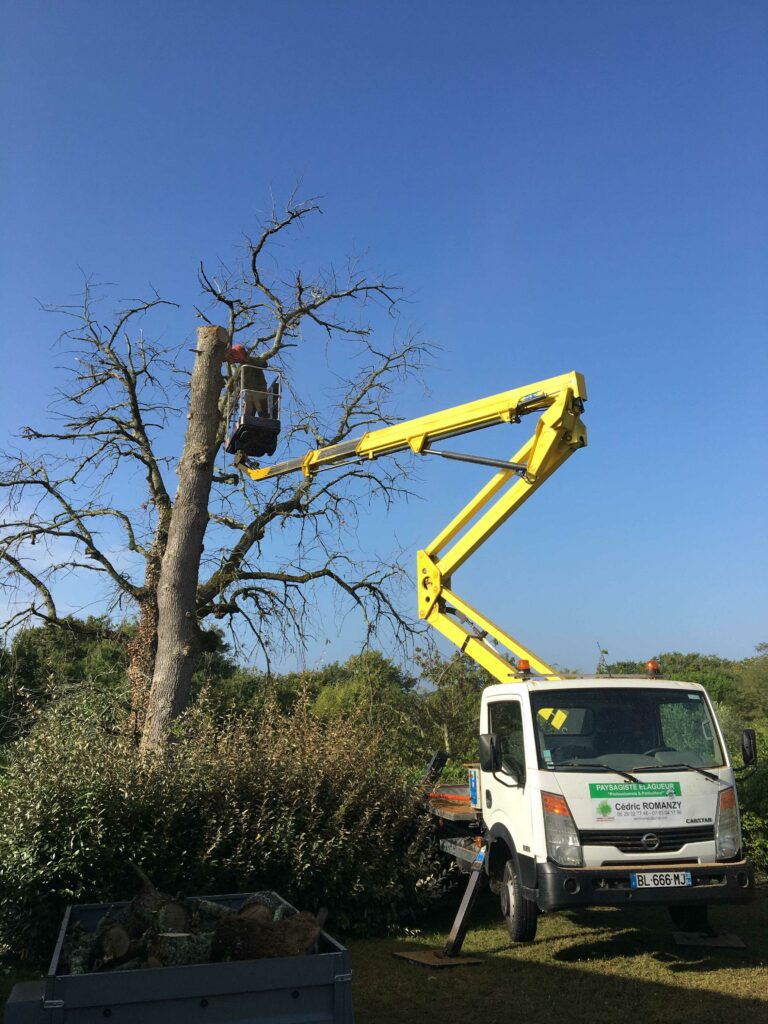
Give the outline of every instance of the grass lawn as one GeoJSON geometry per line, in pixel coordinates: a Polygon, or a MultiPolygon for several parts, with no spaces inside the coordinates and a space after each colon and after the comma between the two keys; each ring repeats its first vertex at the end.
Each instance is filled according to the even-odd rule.
{"type": "MultiPolygon", "coordinates": [[[[747,945],[745,950],[684,949],[675,945],[665,911],[596,909],[542,916],[534,944],[510,948],[494,897],[484,893],[463,950],[482,959],[480,966],[436,970],[409,964],[391,957],[392,951],[410,948],[441,948],[450,925],[450,916],[438,919],[422,934],[398,938],[350,939],[356,1024],[390,1024],[401,1021],[442,1024],[461,1019],[500,1024],[529,1020],[573,1024],[768,1024],[768,889],[763,889],[758,900],[745,908],[724,907],[711,913],[717,931],[737,933],[747,945]]],[[[36,975],[22,966],[0,958],[0,1007],[16,982],[36,975]]]]}
{"type": "Polygon", "coordinates": [[[634,910],[594,909],[541,916],[535,943],[510,948],[494,896],[485,894],[462,951],[483,959],[481,965],[438,970],[409,964],[392,957],[393,950],[442,947],[451,921],[440,921],[440,929],[401,939],[350,940],[356,1024],[384,1024],[401,1020],[445,1023],[462,1019],[494,1024],[531,1020],[569,1024],[719,1024],[768,1022],[768,890],[763,889],[758,900],[744,908],[726,906],[710,913],[716,930],[738,934],[747,949],[704,950],[676,946],[665,909],[634,910]]]}

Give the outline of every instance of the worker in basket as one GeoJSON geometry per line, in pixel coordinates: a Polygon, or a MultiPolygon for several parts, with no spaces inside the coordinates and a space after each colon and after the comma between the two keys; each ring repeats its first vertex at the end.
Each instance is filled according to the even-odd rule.
{"type": "Polygon", "coordinates": [[[280,387],[278,378],[268,387],[263,369],[252,360],[242,345],[228,347],[223,358],[228,364],[237,366],[232,378],[229,404],[228,427],[225,449],[228,453],[248,457],[274,454],[280,429],[279,410],[280,387]]]}

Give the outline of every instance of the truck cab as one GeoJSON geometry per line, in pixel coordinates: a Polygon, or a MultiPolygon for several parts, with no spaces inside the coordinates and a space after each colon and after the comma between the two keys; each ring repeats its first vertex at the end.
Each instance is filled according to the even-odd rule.
{"type": "MultiPolygon", "coordinates": [[[[463,820],[485,852],[484,863],[493,890],[498,892],[511,939],[529,942],[535,935],[538,912],[588,905],[663,904],[669,908],[674,924],[686,931],[706,928],[707,906],[716,902],[749,900],[754,894],[753,869],[743,852],[734,772],[712,704],[702,686],[674,680],[597,677],[572,680],[523,680],[490,686],[483,692],[480,716],[480,767],[471,770],[470,803],[463,820]]],[[[745,761],[755,760],[753,738],[747,734],[745,761]]]]}

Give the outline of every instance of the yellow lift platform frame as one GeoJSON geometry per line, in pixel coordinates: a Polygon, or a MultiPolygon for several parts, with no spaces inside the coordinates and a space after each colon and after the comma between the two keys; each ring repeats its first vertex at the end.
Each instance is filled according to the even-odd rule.
{"type": "Polygon", "coordinates": [[[559,679],[555,669],[461,598],[450,588],[454,572],[578,449],[587,445],[587,432],[580,416],[587,397],[584,376],[575,371],[373,431],[341,443],[311,450],[304,456],[261,468],[251,467],[244,459],[237,463],[239,469],[256,482],[300,471],[308,478],[325,468],[409,451],[495,467],[497,472],[417,557],[418,615],[503,683],[525,675],[509,660],[509,654],[529,663],[531,673],[550,679],[559,679]],[[520,423],[523,417],[539,414],[534,433],[509,461],[434,449],[433,443],[503,423],[520,423]]]}

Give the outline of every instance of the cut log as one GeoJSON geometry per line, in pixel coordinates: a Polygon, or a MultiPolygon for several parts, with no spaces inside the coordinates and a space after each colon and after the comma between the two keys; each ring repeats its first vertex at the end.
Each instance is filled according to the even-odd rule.
{"type": "Polygon", "coordinates": [[[263,956],[264,943],[262,935],[264,926],[260,922],[235,916],[231,918],[222,919],[217,926],[213,938],[211,949],[211,953],[213,961],[233,961],[253,959],[258,959],[263,956]]]}
{"type": "Polygon", "coordinates": [[[142,889],[123,912],[124,922],[130,934],[135,935],[143,934],[149,927],[164,932],[185,932],[189,930],[192,922],[192,913],[186,901],[180,898],[175,898],[158,890],[145,872],[138,865],[131,863],[131,866],[142,882],[142,889]]]}
{"type": "Polygon", "coordinates": [[[161,932],[185,932],[189,930],[192,916],[186,905],[179,900],[169,899],[158,908],[156,914],[157,926],[161,932]]]}
{"type": "Polygon", "coordinates": [[[299,913],[279,921],[261,921],[239,916],[220,921],[214,934],[211,950],[214,960],[243,960],[302,955],[311,952],[314,948],[320,933],[320,927],[315,917],[307,913],[299,913]]]}
{"type": "Polygon", "coordinates": [[[139,903],[132,901],[127,907],[110,915],[113,920],[124,927],[132,939],[140,939],[155,923],[155,914],[139,903]]]}
{"type": "Polygon", "coordinates": [[[235,916],[235,911],[227,906],[203,899],[191,899],[190,904],[193,914],[195,926],[200,930],[214,930],[219,921],[223,918],[235,916]]]}
{"type": "Polygon", "coordinates": [[[172,897],[159,891],[149,877],[138,864],[130,862],[130,866],[142,883],[141,890],[132,901],[132,905],[138,909],[154,913],[166,902],[172,897]]]}
{"type": "Polygon", "coordinates": [[[252,902],[242,907],[238,912],[238,917],[247,920],[253,920],[262,923],[272,922],[274,914],[273,909],[260,902],[252,902]]]}
{"type": "Polygon", "coordinates": [[[124,971],[135,970],[143,968],[145,965],[144,961],[138,958],[132,958],[134,959],[127,960],[117,965],[109,967],[111,971],[124,971]]]}
{"type": "Polygon", "coordinates": [[[72,975],[98,971],[123,970],[302,955],[316,951],[322,921],[308,913],[297,913],[270,893],[253,893],[238,910],[204,899],[173,898],[157,890],[139,868],[143,890],[125,907],[108,911],[99,921],[95,932],[88,932],[79,921],[70,927],[62,953],[62,961],[72,975]]]}
{"type": "Polygon", "coordinates": [[[185,933],[167,932],[155,935],[150,948],[148,959],[165,967],[204,963],[210,962],[211,952],[212,933],[208,932],[195,933],[185,933]]]}
{"type": "Polygon", "coordinates": [[[96,954],[95,947],[95,935],[85,930],[81,922],[77,922],[69,929],[62,952],[62,959],[67,969],[69,974],[84,974],[91,972],[96,954]]]}
{"type": "Polygon", "coordinates": [[[290,956],[308,954],[314,951],[320,934],[321,928],[317,918],[313,915],[305,912],[301,912],[274,924],[276,944],[281,951],[275,955],[290,956]]]}
{"type": "Polygon", "coordinates": [[[114,962],[126,957],[131,947],[131,937],[123,925],[115,922],[108,924],[97,932],[96,943],[98,954],[104,962],[114,962]]]}
{"type": "Polygon", "coordinates": [[[243,913],[253,906],[263,906],[268,908],[271,912],[271,916],[274,917],[274,905],[275,901],[273,895],[268,893],[255,893],[246,898],[239,908],[238,913],[243,916],[249,916],[243,913]]]}

